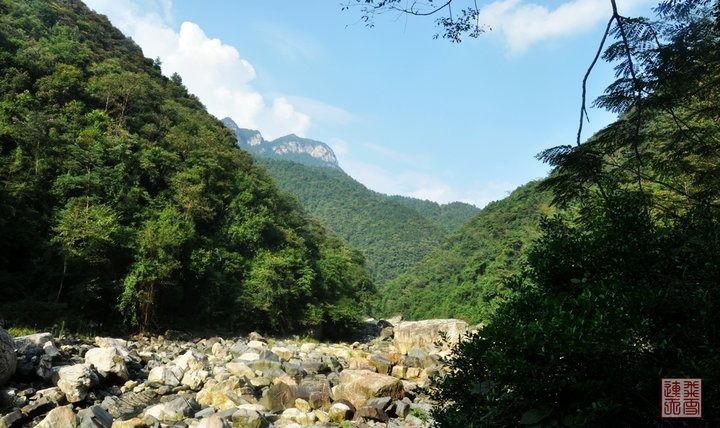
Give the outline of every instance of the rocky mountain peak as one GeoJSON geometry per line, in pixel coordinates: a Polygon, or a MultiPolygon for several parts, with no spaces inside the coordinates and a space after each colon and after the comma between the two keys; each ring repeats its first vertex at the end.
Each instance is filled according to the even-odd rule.
{"type": "Polygon", "coordinates": [[[257,156],[288,160],[311,166],[321,166],[340,169],[337,158],[332,149],[325,143],[291,134],[269,141],[265,140],[259,131],[239,127],[230,117],[222,120],[226,127],[234,132],[239,146],[257,156]]]}

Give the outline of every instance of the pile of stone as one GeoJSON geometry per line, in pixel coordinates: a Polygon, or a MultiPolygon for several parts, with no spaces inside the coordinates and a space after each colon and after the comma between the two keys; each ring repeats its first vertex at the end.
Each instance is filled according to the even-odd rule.
{"type": "Polygon", "coordinates": [[[130,340],[97,337],[92,343],[66,338],[56,339],[47,332],[12,339],[0,328],[0,428],[43,427],[121,428],[126,427],[302,427],[306,426],[347,427],[425,427],[431,424],[432,403],[420,391],[430,377],[445,370],[442,363],[450,345],[465,333],[468,324],[455,320],[432,320],[417,322],[371,322],[379,334],[372,340],[350,344],[324,344],[310,341],[265,339],[255,332],[244,338],[227,339],[216,337],[181,341],[171,335],[134,338],[130,340]],[[449,340],[442,347],[441,339],[449,340]]]}

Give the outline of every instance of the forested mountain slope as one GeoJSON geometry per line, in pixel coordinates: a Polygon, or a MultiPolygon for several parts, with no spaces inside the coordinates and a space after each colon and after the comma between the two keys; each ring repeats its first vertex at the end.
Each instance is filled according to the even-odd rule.
{"type": "Polygon", "coordinates": [[[475,206],[462,202],[453,202],[445,204],[440,204],[432,201],[397,195],[393,195],[388,197],[390,201],[413,208],[424,217],[430,220],[441,227],[448,233],[454,232],[481,210],[475,206]]]}
{"type": "Polygon", "coordinates": [[[144,57],[139,47],[78,0],[0,0],[0,296],[0,313],[9,322],[47,325],[52,322],[69,321],[117,324],[123,319],[129,327],[147,328],[185,325],[195,327],[221,325],[226,329],[257,329],[289,332],[325,327],[327,332],[351,325],[364,311],[363,301],[373,290],[361,254],[347,247],[309,218],[293,199],[280,192],[264,170],[256,166],[250,155],[236,147],[235,137],[184,88],[178,75],[169,80],[160,74],[160,64],[144,57]]]}
{"type": "Polygon", "coordinates": [[[294,162],[264,158],[260,158],[259,162],[266,167],[281,188],[297,196],[304,207],[330,229],[365,254],[369,268],[377,284],[383,284],[416,264],[435,246],[442,241],[451,227],[470,217],[477,209],[469,205],[459,203],[441,206],[432,202],[399,197],[391,197],[369,190],[339,169],[304,165],[294,162]]]}
{"type": "Polygon", "coordinates": [[[457,317],[473,322],[485,321],[506,296],[508,292],[504,282],[521,271],[528,246],[539,234],[540,218],[557,210],[549,205],[552,198],[550,192],[538,189],[539,182],[531,182],[517,189],[506,198],[489,204],[424,258],[420,264],[391,281],[380,289],[377,311],[380,316],[391,316],[399,313],[407,318],[418,319],[437,317],[457,317]]]}

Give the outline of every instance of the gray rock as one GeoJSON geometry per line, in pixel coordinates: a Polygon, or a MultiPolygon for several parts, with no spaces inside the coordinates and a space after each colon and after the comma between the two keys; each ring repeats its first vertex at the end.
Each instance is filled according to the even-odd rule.
{"type": "Polygon", "coordinates": [[[10,428],[16,426],[15,424],[20,422],[24,416],[22,412],[18,409],[17,409],[1,417],[0,418],[0,428],[10,428]]]}
{"type": "Polygon", "coordinates": [[[382,397],[378,398],[374,398],[367,401],[366,406],[367,407],[374,407],[378,408],[382,410],[387,410],[390,405],[393,401],[391,397],[382,397]]]}
{"type": "Polygon", "coordinates": [[[397,417],[404,418],[409,414],[410,410],[410,403],[403,401],[398,400],[394,404],[394,412],[397,417]]]}
{"type": "Polygon", "coordinates": [[[30,418],[33,418],[44,414],[51,410],[58,405],[47,397],[42,397],[24,406],[20,409],[23,414],[30,418]]]}
{"type": "Polygon", "coordinates": [[[368,419],[376,421],[383,423],[387,423],[389,421],[389,417],[385,411],[379,408],[375,407],[369,407],[365,406],[367,407],[362,407],[356,411],[354,418],[355,420],[368,419]]]}
{"type": "Polygon", "coordinates": [[[287,375],[282,369],[282,364],[278,361],[263,359],[257,359],[259,360],[251,361],[247,362],[247,366],[253,370],[262,372],[263,376],[272,379],[277,377],[287,375]]]}
{"type": "Polygon", "coordinates": [[[69,403],[76,403],[81,401],[87,398],[88,390],[98,384],[99,380],[97,376],[88,364],[77,364],[70,366],[66,366],[59,369],[57,373],[58,380],[57,385],[66,396],[69,403]]]}
{"type": "MultiPolygon", "coordinates": [[[[38,377],[44,381],[49,382],[52,378],[54,374],[52,363],[52,356],[45,354],[40,357],[37,361],[37,366],[35,369],[35,373],[38,377]]],[[[50,341],[46,343],[51,343],[50,341]]]]}
{"type": "Polygon", "coordinates": [[[216,412],[214,408],[212,407],[206,407],[196,412],[194,416],[195,419],[201,419],[206,418],[215,414],[216,412]]]}
{"type": "Polygon", "coordinates": [[[113,417],[104,409],[97,405],[95,405],[81,411],[77,414],[80,421],[79,426],[81,428],[111,428],[113,424],[113,417]]]}
{"type": "Polygon", "coordinates": [[[19,353],[24,353],[27,349],[32,348],[43,349],[43,347],[48,341],[52,342],[54,339],[51,333],[43,332],[44,333],[39,333],[17,337],[14,339],[15,345],[19,353]]]}
{"type": "Polygon", "coordinates": [[[147,408],[144,412],[146,416],[151,416],[162,422],[173,422],[180,421],[187,417],[191,416],[194,412],[192,403],[183,397],[178,397],[175,399],[165,403],[161,403],[147,408]]]}
{"type": "Polygon", "coordinates": [[[4,385],[15,373],[17,366],[17,357],[15,351],[15,343],[11,336],[0,326],[0,386],[4,385]]]}
{"type": "Polygon", "coordinates": [[[148,382],[174,387],[180,385],[185,371],[181,368],[174,365],[163,366],[165,365],[153,368],[148,375],[148,382]]]}
{"type": "Polygon", "coordinates": [[[63,405],[67,404],[65,395],[59,387],[50,387],[52,388],[47,388],[36,391],[35,396],[37,398],[44,397],[48,398],[59,405],[63,405]]]}
{"type": "Polygon", "coordinates": [[[108,396],[102,401],[101,405],[113,418],[122,419],[127,419],[138,415],[149,405],[156,400],[156,393],[151,390],[146,390],[139,392],[130,391],[124,394],[120,397],[112,396],[108,396]]]}
{"type": "Polygon", "coordinates": [[[57,358],[61,356],[60,352],[52,341],[46,341],[42,347],[45,354],[47,356],[51,358],[57,358]]]}

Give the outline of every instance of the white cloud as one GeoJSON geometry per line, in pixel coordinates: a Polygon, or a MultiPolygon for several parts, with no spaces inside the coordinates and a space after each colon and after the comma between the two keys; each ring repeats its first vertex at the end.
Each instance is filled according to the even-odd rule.
{"type": "MultiPolygon", "coordinates": [[[[479,22],[489,26],[493,31],[501,36],[513,53],[521,53],[525,51],[532,45],[544,40],[570,36],[590,31],[600,22],[606,22],[612,14],[608,0],[574,0],[561,4],[553,10],[537,4],[524,2],[520,0],[500,0],[492,3],[480,9],[479,22]]],[[[640,4],[648,4],[650,0],[625,0],[621,6],[625,9],[620,12],[627,13],[640,4]]]]}
{"type": "Polygon", "coordinates": [[[337,125],[346,125],[359,119],[356,115],[341,108],[310,98],[292,95],[286,97],[288,101],[302,111],[311,116],[315,122],[337,125]]]}
{"type": "Polygon", "coordinates": [[[256,71],[250,62],[242,58],[236,49],[216,38],[211,38],[195,23],[183,22],[177,32],[166,23],[171,22],[172,0],[146,0],[141,3],[135,0],[86,0],[88,6],[108,16],[111,21],[142,48],[146,56],[161,59],[163,73],[168,76],[178,72],[190,92],[198,96],[210,113],[220,118],[230,116],[242,127],[259,129],[269,140],[291,132],[304,137],[311,125],[311,116],[298,110],[287,98],[281,96],[269,97],[252,88],[252,82],[256,77],[256,71]]]}
{"type": "Polygon", "coordinates": [[[466,186],[451,185],[444,180],[426,172],[407,170],[396,173],[374,164],[346,159],[341,164],[342,168],[355,179],[367,187],[378,192],[390,195],[404,195],[420,199],[434,201],[442,204],[459,201],[482,207],[493,201],[505,198],[517,185],[507,182],[490,181],[485,183],[477,182],[470,183],[466,186]]]}

